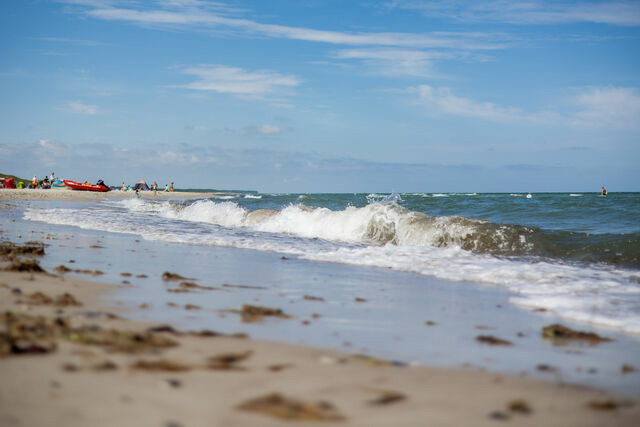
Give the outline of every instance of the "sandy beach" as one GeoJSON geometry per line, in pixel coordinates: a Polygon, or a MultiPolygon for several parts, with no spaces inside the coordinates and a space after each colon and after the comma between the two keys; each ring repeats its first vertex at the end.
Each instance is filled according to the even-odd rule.
{"type": "MultiPolygon", "coordinates": [[[[219,292],[203,280],[189,280],[193,272],[185,262],[182,269],[167,272],[184,276],[175,280],[156,264],[156,275],[115,271],[105,262],[99,266],[82,259],[54,269],[48,258],[60,257],[38,242],[50,243],[54,236],[37,237],[23,236],[21,242],[10,243],[14,236],[7,226],[0,230],[0,313],[0,424],[4,426],[117,426],[264,426],[313,424],[355,426],[457,426],[461,425],[490,426],[505,424],[523,426],[634,426],[640,419],[640,398],[552,380],[484,371],[476,368],[439,368],[390,361],[355,351],[346,352],[254,339],[244,334],[246,325],[260,324],[276,333],[293,324],[304,327],[305,319],[280,313],[279,308],[259,298],[259,291],[247,286],[241,290],[246,303],[243,312],[213,315],[205,330],[178,330],[176,326],[136,320],[149,308],[143,304],[135,306],[121,300],[122,290],[135,288],[135,281],[154,280],[170,308],[196,314],[200,308],[180,298],[219,292]],[[238,334],[218,332],[216,325],[226,316],[235,319],[238,334]],[[98,267],[111,282],[86,280],[98,267]],[[47,272],[36,272],[35,264],[46,265],[47,272]]],[[[114,192],[104,195],[82,192],[46,190],[0,191],[0,200],[41,199],[77,201],[103,197],[129,197],[127,193],[114,192]]],[[[71,245],[88,244],[74,235],[64,235],[71,245]]],[[[206,197],[191,193],[173,193],[171,197],[206,197]]],[[[10,207],[0,205],[0,215],[6,215],[10,207]]],[[[494,347],[497,355],[503,350],[499,342],[494,347]]],[[[283,307],[287,313],[295,307],[283,307]]]]}
{"type": "MultiPolygon", "coordinates": [[[[107,199],[133,199],[138,197],[134,191],[116,191],[102,192],[78,191],[67,189],[0,189],[0,200],[48,200],[71,201],[106,200],[107,199]]],[[[141,191],[139,193],[142,198],[157,199],[185,199],[211,197],[213,193],[178,192],[180,191],[169,192],[159,191],[155,192],[151,191],[141,191]]]]}

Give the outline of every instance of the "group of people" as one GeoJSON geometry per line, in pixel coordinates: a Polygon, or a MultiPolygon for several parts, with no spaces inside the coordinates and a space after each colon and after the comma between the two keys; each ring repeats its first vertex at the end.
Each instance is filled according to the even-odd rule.
{"type": "Polygon", "coordinates": [[[40,188],[43,189],[50,189],[53,184],[57,179],[53,171],[49,176],[45,176],[40,182],[35,174],[31,182],[27,188],[34,189],[40,188]]]}

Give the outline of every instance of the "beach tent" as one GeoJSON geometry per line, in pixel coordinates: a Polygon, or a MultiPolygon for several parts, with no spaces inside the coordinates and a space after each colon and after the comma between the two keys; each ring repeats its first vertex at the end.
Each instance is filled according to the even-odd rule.
{"type": "Polygon", "coordinates": [[[150,189],[144,180],[141,180],[137,181],[133,188],[133,190],[136,190],[149,191],[150,189]]]}

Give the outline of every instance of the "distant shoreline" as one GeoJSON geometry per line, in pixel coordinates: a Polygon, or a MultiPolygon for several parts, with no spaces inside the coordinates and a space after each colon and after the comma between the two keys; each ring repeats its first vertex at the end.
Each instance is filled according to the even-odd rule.
{"type": "MultiPolygon", "coordinates": [[[[134,191],[117,191],[102,192],[80,191],[65,189],[0,189],[0,200],[47,200],[70,201],[117,199],[132,199],[138,197],[134,191]]],[[[175,191],[171,192],[157,191],[139,191],[140,198],[149,199],[188,199],[207,198],[215,196],[213,192],[191,192],[175,191]]]]}

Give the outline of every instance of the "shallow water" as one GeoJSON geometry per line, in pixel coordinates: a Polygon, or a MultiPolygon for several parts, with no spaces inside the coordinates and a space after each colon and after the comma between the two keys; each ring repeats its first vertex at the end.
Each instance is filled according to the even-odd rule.
{"type": "Polygon", "coordinates": [[[216,198],[192,201],[160,201],[141,199],[114,200],[88,205],[61,205],[33,206],[26,209],[24,219],[88,229],[137,235],[143,239],[203,246],[231,247],[283,253],[307,260],[391,269],[454,281],[465,281],[503,287],[513,293],[509,302],[524,307],[550,310],[563,318],[612,328],[631,334],[640,334],[640,193],[622,193],[603,197],[593,194],[534,194],[530,199],[521,194],[395,194],[391,195],[361,194],[261,194],[221,193],[216,198]]]}

